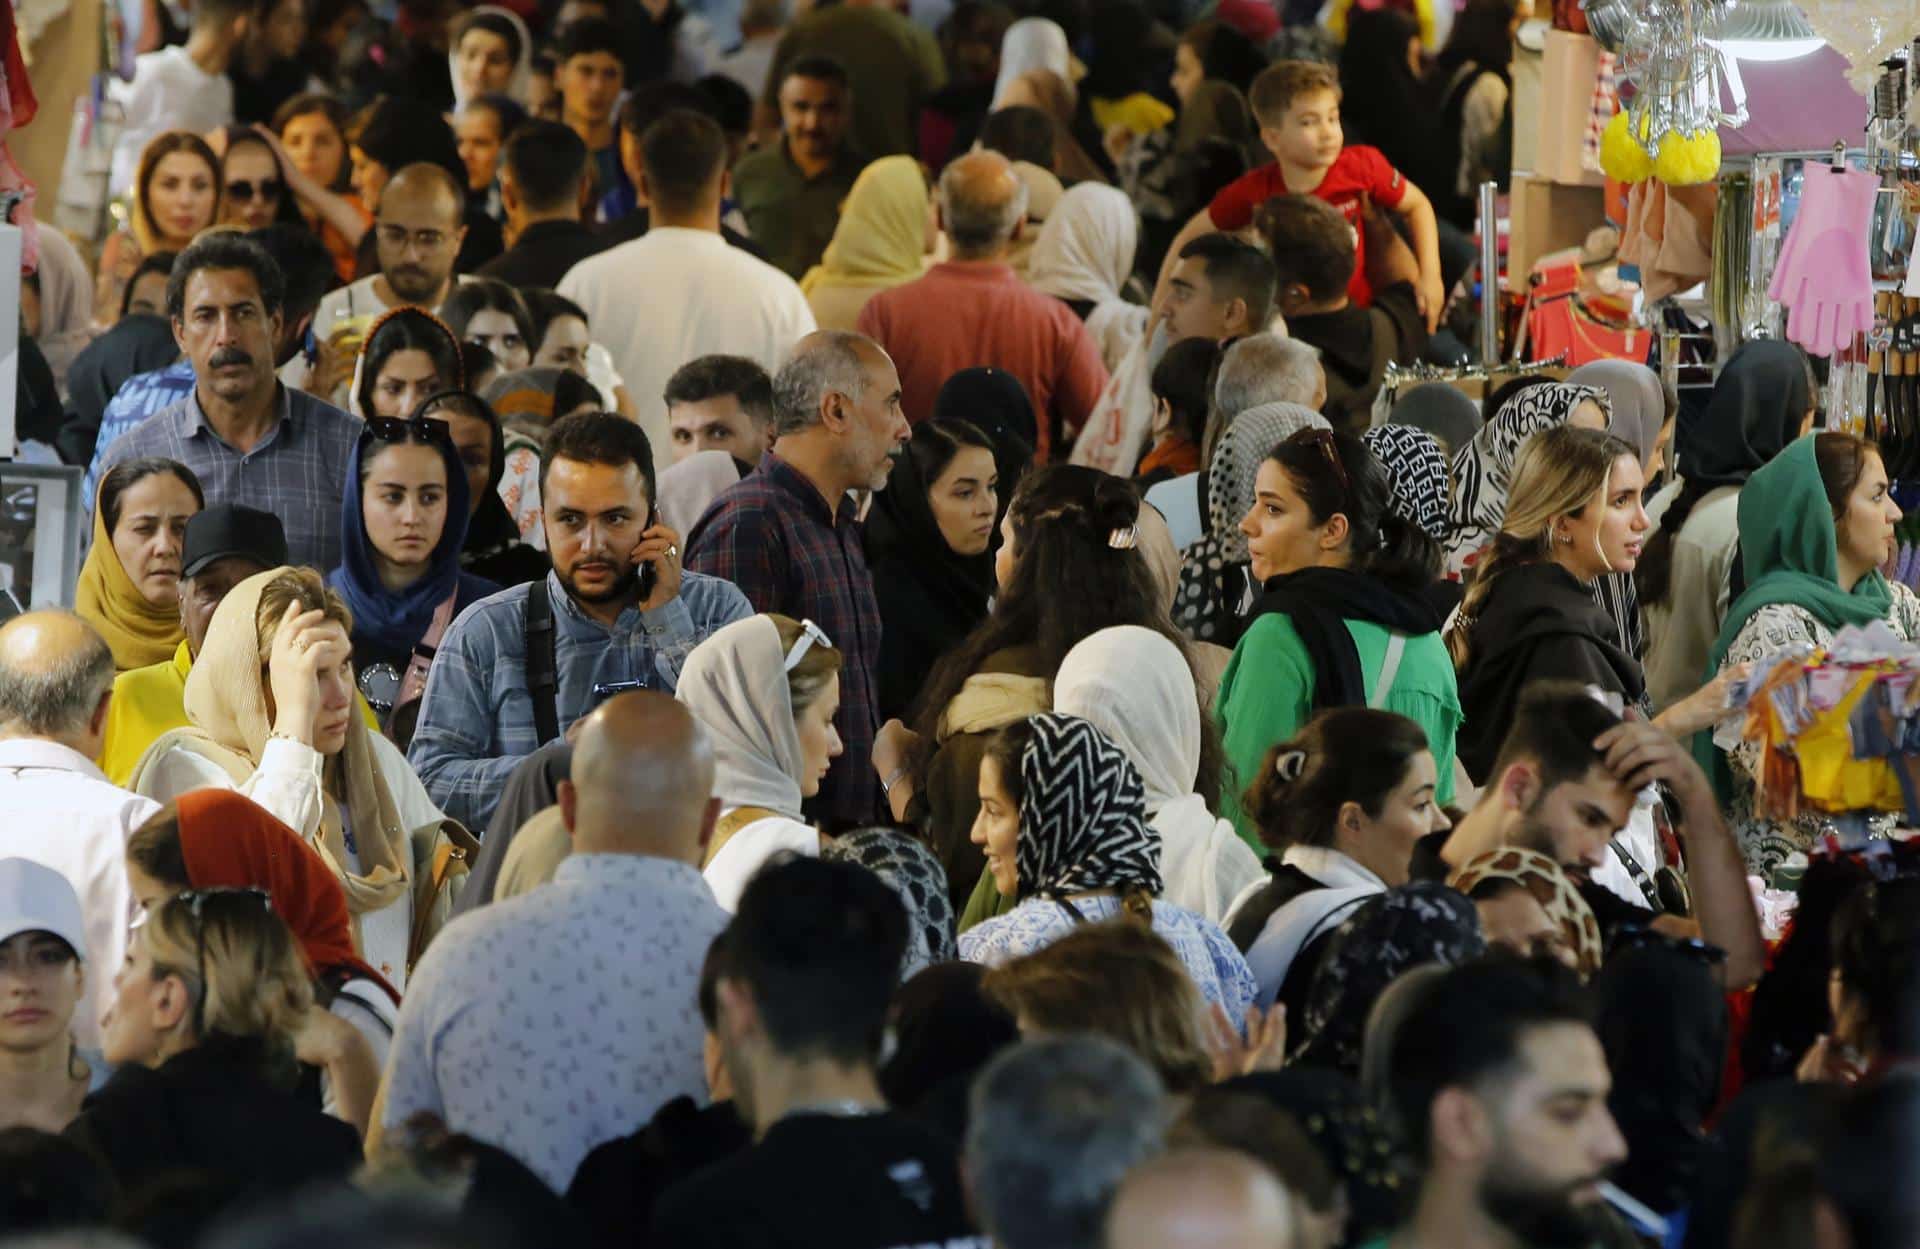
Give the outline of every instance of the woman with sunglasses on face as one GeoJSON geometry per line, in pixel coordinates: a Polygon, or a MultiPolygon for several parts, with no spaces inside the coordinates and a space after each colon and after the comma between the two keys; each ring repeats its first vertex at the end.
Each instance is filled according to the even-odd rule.
{"type": "Polygon", "coordinates": [[[223,185],[217,222],[250,231],[278,222],[301,225],[302,219],[287,181],[287,174],[272,144],[258,132],[245,127],[229,127],[224,131],[223,185]]]}
{"type": "Polygon", "coordinates": [[[238,791],[295,831],[323,858],[347,894],[354,949],[388,982],[403,991],[410,965],[451,910],[450,875],[435,870],[436,856],[446,846],[474,853],[478,843],[438,809],[396,745],[370,727],[356,700],[350,636],[354,621],[342,597],[309,568],[279,568],[255,575],[233,587],[216,610],[186,686],[184,704],[190,727],[170,731],[156,740],[136,767],[130,788],[163,803],[206,786],[238,791]]]}
{"type": "Polygon", "coordinates": [[[85,920],[79,898],[64,874],[25,858],[0,858],[0,1053],[6,1065],[0,1073],[0,1128],[25,1127],[60,1133],[80,1111],[84,1097],[106,1071],[106,1064],[80,1051],[71,1034],[74,1015],[86,1002],[85,920]]]}
{"type": "Polygon", "coordinates": [[[1358,438],[1324,429],[1307,429],[1272,447],[1256,470],[1254,503],[1241,522],[1254,582],[1262,589],[1221,683],[1215,704],[1234,780],[1224,811],[1249,843],[1259,845],[1255,824],[1241,798],[1258,778],[1270,746],[1289,738],[1316,713],[1335,707],[1363,706],[1397,713],[1419,725],[1431,746],[1437,769],[1437,803],[1452,801],[1454,740],[1462,718],[1453,667],[1438,633],[1442,620],[1424,595],[1440,569],[1440,548],[1420,527],[1394,511],[1388,474],[1358,438]]]}
{"type": "Polygon", "coordinates": [[[229,1201],[281,1196],[320,1180],[343,1180],[362,1160],[358,1132],[299,1097],[295,1039],[313,1002],[312,982],[293,936],[262,890],[218,889],[182,893],[150,907],[130,939],[127,960],[116,976],[114,1000],[103,1021],[106,1060],[116,1066],[114,1075],[65,1132],[104,1161],[122,1193],[131,1194],[169,1173],[185,1171],[218,1177],[232,1186],[229,1201]]]}
{"type": "Polygon", "coordinates": [[[460,564],[469,513],[468,480],[446,419],[427,416],[407,420],[372,415],[355,445],[358,471],[348,477],[342,505],[343,559],[327,578],[352,612],[353,663],[360,692],[386,726],[396,709],[421,697],[434,651],[450,623],[465,607],[499,590],[494,583],[462,571],[460,564]]]}
{"type": "Polygon", "coordinates": [[[262,889],[291,930],[313,979],[315,1000],[296,1036],[296,1057],[321,1073],[321,1106],[364,1133],[398,1015],[399,993],[354,953],[345,894],[324,861],[289,828],[248,799],[231,791],[209,788],[186,794],[148,818],[127,841],[127,879],[138,907],[149,911],[178,894],[196,889],[262,889]]]}
{"type": "Polygon", "coordinates": [[[356,416],[406,419],[412,415],[426,398],[440,391],[465,385],[459,337],[432,313],[414,306],[399,306],[380,316],[369,328],[356,361],[350,395],[351,409],[356,416]]]}

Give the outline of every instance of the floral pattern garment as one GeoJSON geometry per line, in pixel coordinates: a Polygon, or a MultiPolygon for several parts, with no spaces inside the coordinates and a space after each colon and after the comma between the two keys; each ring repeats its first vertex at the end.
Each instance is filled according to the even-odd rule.
{"type": "Polygon", "coordinates": [[[540,488],[540,451],[537,445],[523,435],[508,431],[504,471],[497,489],[515,523],[523,542],[539,550],[546,550],[540,488]]]}
{"type": "MultiPolygon", "coordinates": [[[[1750,872],[1770,881],[1776,868],[1791,854],[1807,852],[1828,825],[1818,812],[1804,813],[1789,823],[1763,819],[1754,814],[1755,777],[1760,767],[1762,747],[1758,742],[1743,741],[1728,754],[1734,781],[1734,796],[1728,813],[1750,872]]],[[[1789,645],[1805,642],[1824,647],[1830,644],[1835,632],[1798,605],[1772,604],[1759,609],[1740,630],[1723,661],[1722,668],[1745,662],[1756,662],[1789,645]]],[[[1920,640],[1920,598],[1904,584],[1891,583],[1893,606],[1887,623],[1904,641],[1920,640]]]]}

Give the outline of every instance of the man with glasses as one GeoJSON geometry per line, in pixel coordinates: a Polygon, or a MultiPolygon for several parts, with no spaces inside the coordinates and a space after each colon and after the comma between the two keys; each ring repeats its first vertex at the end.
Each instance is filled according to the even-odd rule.
{"type": "Polygon", "coordinates": [[[383,188],[373,229],[380,271],[326,295],[314,316],[313,331],[319,343],[319,360],[309,373],[297,360],[282,379],[337,403],[350,380],[360,334],[352,332],[395,306],[415,306],[431,311],[442,305],[456,282],[455,263],[466,235],[464,191],[448,171],[436,164],[420,163],[402,167],[383,188]]]}

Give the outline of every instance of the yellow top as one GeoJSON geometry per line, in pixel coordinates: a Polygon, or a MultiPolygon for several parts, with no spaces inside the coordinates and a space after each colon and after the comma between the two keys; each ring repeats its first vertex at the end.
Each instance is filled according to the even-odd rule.
{"type": "Polygon", "coordinates": [[[113,784],[126,787],[146,749],[165,732],[189,725],[184,706],[185,683],[193,662],[187,641],[181,640],[170,660],[124,671],[115,678],[105,728],[104,742],[99,766],[113,784]]]}

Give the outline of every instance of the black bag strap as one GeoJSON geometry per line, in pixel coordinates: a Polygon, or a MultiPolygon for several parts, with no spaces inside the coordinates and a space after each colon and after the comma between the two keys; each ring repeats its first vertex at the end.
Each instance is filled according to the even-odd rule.
{"type": "Polygon", "coordinates": [[[538,744],[544,745],[560,737],[557,709],[557,666],[554,616],[547,580],[543,577],[530,583],[525,612],[526,662],[527,687],[532,698],[538,744]]]}

